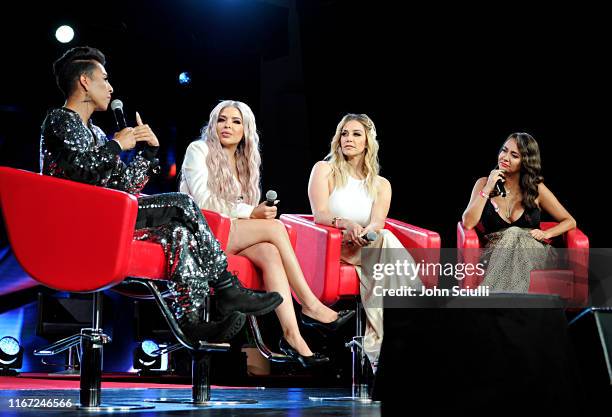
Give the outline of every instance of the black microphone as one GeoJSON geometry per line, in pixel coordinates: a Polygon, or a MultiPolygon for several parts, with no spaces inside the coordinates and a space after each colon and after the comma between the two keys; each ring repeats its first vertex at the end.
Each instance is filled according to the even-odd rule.
{"type": "Polygon", "coordinates": [[[501,197],[506,197],[506,191],[502,180],[498,180],[495,185],[495,190],[497,194],[503,196],[501,197]]]}
{"type": "Polygon", "coordinates": [[[362,236],[360,237],[370,242],[374,241],[377,239],[378,235],[377,233],[373,231],[369,231],[369,232],[362,236]]]}
{"type": "Polygon", "coordinates": [[[116,99],[111,102],[111,108],[113,111],[118,129],[119,130],[121,130],[127,127],[127,126],[123,110],[123,104],[121,100],[117,99],[116,99]]]}
{"type": "Polygon", "coordinates": [[[266,198],[266,206],[268,206],[270,207],[275,205],[275,202],[277,198],[277,193],[273,190],[268,190],[265,196],[266,198]]]}

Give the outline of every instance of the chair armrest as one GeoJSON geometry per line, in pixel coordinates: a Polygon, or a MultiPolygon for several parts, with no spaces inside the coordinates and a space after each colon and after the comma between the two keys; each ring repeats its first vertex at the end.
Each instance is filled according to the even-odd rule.
{"type": "Polygon", "coordinates": [[[385,228],[393,232],[405,248],[418,248],[437,249],[441,247],[441,242],[440,235],[436,232],[422,228],[397,220],[388,218],[386,221],[385,228]]]}
{"type": "Polygon", "coordinates": [[[295,247],[295,252],[307,282],[315,295],[325,304],[331,305],[338,301],[338,290],[340,283],[340,258],[342,238],[341,230],[335,228],[317,224],[312,220],[312,216],[307,216],[288,214],[283,214],[280,218],[283,223],[291,226],[297,235],[295,247]]]}
{"type": "MultiPolygon", "coordinates": [[[[586,306],[588,302],[588,280],[589,258],[589,239],[580,229],[575,228],[563,234],[563,243],[567,250],[569,267],[574,273],[574,301],[577,306],[586,306]]],[[[547,230],[557,225],[557,222],[542,222],[540,226],[541,230],[547,230]]]]}
{"type": "Polygon", "coordinates": [[[579,229],[575,228],[565,233],[564,238],[567,246],[569,266],[574,272],[574,300],[578,306],[583,307],[588,304],[589,288],[588,280],[589,266],[589,251],[590,245],[588,237],[579,229]]]}
{"type": "Polygon", "coordinates": [[[224,214],[210,210],[202,209],[202,212],[213,234],[217,239],[220,242],[222,250],[226,249],[229,238],[229,236],[231,225],[231,218],[224,214]]]}
{"type": "Polygon", "coordinates": [[[297,242],[297,233],[292,225],[288,223],[284,223],[285,228],[286,228],[289,239],[291,243],[292,248],[295,250],[297,242]]]}
{"type": "MultiPolygon", "coordinates": [[[[463,226],[462,222],[457,222],[457,262],[469,265],[477,265],[480,261],[480,257],[481,253],[480,248],[480,241],[477,233],[475,229],[468,229],[463,226]]],[[[484,277],[480,276],[476,273],[466,273],[464,279],[460,282],[460,286],[464,288],[476,288],[482,281],[484,277]]]]}
{"type": "MultiPolygon", "coordinates": [[[[440,254],[441,240],[438,233],[397,220],[388,218],[386,221],[385,228],[391,231],[411,254],[416,262],[437,265],[440,260],[440,254]]],[[[421,274],[420,279],[426,287],[432,287],[438,285],[438,276],[436,272],[429,274],[421,274]]],[[[437,267],[432,269],[436,271],[437,267]]]]}
{"type": "Polygon", "coordinates": [[[467,229],[463,226],[462,222],[458,222],[457,227],[457,249],[476,249],[480,248],[480,243],[478,235],[475,229],[467,229]]]}
{"type": "Polygon", "coordinates": [[[127,193],[6,167],[0,167],[0,202],[11,246],[17,260],[30,276],[44,285],[58,290],[76,292],[89,292],[108,288],[121,282],[127,274],[138,206],[136,197],[127,193]]]}

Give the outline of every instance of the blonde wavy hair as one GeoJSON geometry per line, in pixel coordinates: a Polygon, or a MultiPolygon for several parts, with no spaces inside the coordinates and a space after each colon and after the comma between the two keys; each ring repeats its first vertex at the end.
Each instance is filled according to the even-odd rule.
{"type": "Polygon", "coordinates": [[[341,120],[336,129],[336,133],[332,139],[329,154],[324,158],[330,165],[332,170],[331,174],[334,182],[334,187],[341,187],[347,184],[349,168],[346,158],[342,152],[341,143],[341,136],[344,126],[350,121],[359,121],[364,127],[366,138],[366,143],[363,168],[362,174],[365,176],[365,184],[367,192],[372,198],[376,198],[377,188],[377,183],[376,179],[380,171],[380,167],[378,157],[379,144],[376,138],[377,136],[375,125],[371,119],[365,114],[347,114],[341,120]]]}
{"type": "Polygon", "coordinates": [[[243,202],[252,205],[258,205],[260,197],[260,174],[261,158],[259,148],[259,138],[256,128],[255,117],[249,106],[243,102],[231,100],[222,101],[211,111],[208,124],[203,127],[201,133],[201,139],[207,144],[209,151],[206,159],[209,175],[207,184],[212,193],[221,199],[231,203],[235,203],[240,194],[235,185],[228,158],[217,135],[217,124],[219,116],[222,110],[228,107],[234,107],[241,113],[243,121],[244,135],[236,150],[236,163],[242,192],[243,202]]]}

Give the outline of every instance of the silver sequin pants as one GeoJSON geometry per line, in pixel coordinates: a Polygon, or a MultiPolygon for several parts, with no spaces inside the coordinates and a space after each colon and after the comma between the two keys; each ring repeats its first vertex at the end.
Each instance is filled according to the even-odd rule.
{"type": "Polygon", "coordinates": [[[198,321],[201,314],[200,310],[209,291],[209,283],[213,283],[227,268],[227,259],[218,242],[210,230],[206,221],[197,205],[188,195],[181,193],[168,193],[139,198],[139,209],[134,239],[149,241],[161,244],[166,255],[169,281],[169,289],[174,299],[171,306],[177,319],[186,319],[190,321],[198,321]]]}

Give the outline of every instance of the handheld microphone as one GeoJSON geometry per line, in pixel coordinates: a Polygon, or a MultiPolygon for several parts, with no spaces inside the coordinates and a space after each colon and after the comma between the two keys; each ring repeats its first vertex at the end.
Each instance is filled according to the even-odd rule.
{"type": "Polygon", "coordinates": [[[275,205],[275,202],[277,198],[277,194],[274,190],[271,190],[267,191],[265,196],[266,198],[266,206],[268,206],[270,207],[275,205]]]}
{"type": "Polygon", "coordinates": [[[116,99],[111,102],[111,108],[113,111],[118,129],[119,130],[121,130],[127,127],[127,126],[123,110],[123,104],[121,100],[117,99],[116,99]]]}
{"type": "Polygon", "coordinates": [[[506,191],[502,180],[498,180],[495,185],[495,190],[497,194],[503,196],[501,197],[506,197],[506,191]]]}
{"type": "Polygon", "coordinates": [[[369,231],[369,232],[362,236],[360,237],[370,242],[374,241],[377,239],[378,235],[377,233],[373,231],[369,231]]]}

